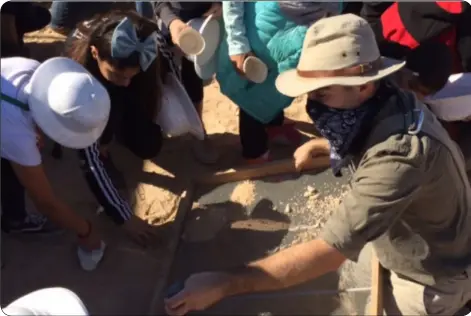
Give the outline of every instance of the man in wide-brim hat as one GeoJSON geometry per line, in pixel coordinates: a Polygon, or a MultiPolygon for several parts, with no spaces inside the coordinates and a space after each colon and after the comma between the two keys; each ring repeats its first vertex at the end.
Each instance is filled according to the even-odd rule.
{"type": "Polygon", "coordinates": [[[231,271],[196,274],[189,277],[180,292],[166,300],[167,312],[172,315],[183,315],[189,311],[205,309],[225,297],[250,292],[277,290],[298,284],[336,270],[348,259],[357,261],[362,250],[368,243],[372,245],[382,266],[390,271],[390,279],[384,286],[384,308],[387,315],[453,315],[471,299],[471,219],[470,215],[471,193],[461,154],[433,114],[411,94],[400,90],[386,80],[387,76],[399,70],[404,63],[385,59],[380,56],[373,32],[365,20],[350,14],[323,19],[311,26],[307,32],[298,68],[281,74],[277,81],[277,88],[284,94],[295,97],[308,93],[307,111],[325,139],[311,141],[298,150],[295,159],[299,168],[312,154],[329,153],[334,173],[339,176],[343,167],[350,166],[354,170],[350,189],[317,238],[281,251],[276,254],[231,271]]]}

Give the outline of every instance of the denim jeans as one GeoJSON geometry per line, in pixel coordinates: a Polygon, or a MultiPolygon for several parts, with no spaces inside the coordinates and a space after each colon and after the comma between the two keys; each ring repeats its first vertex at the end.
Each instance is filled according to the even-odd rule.
{"type": "Polygon", "coordinates": [[[71,2],[53,1],[51,8],[51,27],[56,28],[74,29],[78,23],[91,18],[97,14],[102,14],[114,8],[115,4],[114,2],[77,2],[75,1],[71,2]]]}
{"type": "Polygon", "coordinates": [[[143,16],[149,19],[154,19],[154,8],[152,2],[148,1],[136,1],[136,11],[143,16]]]}

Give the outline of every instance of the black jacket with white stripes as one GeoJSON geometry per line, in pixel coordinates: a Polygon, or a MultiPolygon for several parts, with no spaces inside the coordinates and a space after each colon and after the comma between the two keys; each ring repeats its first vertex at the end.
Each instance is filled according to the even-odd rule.
{"type": "MultiPolygon", "coordinates": [[[[104,86],[110,95],[111,103],[111,110],[108,123],[99,141],[86,149],[79,150],[79,157],[82,170],[89,188],[106,213],[118,224],[122,224],[132,217],[133,212],[128,202],[121,194],[125,182],[118,173],[110,159],[102,156],[100,152],[100,146],[108,144],[116,137],[120,137],[127,129],[130,121],[134,121],[134,125],[139,127],[141,134],[145,133],[146,137],[142,138],[134,134],[121,136],[132,140],[126,142],[141,142],[136,147],[146,146],[156,148],[155,155],[160,149],[160,143],[162,139],[160,127],[153,123],[152,118],[147,118],[136,112],[133,104],[138,96],[131,95],[126,88],[115,86],[106,80],[100,73],[98,69],[88,69],[104,86]]],[[[158,32],[158,47],[160,56],[165,60],[169,70],[180,79],[180,73],[174,62],[168,39],[158,32]]],[[[68,44],[80,38],[85,34],[75,31],[68,38],[66,44],[66,56],[68,44]]],[[[126,146],[139,157],[150,158],[149,151],[144,149],[142,154],[136,153],[143,150],[133,150],[130,145],[126,146]]]]}

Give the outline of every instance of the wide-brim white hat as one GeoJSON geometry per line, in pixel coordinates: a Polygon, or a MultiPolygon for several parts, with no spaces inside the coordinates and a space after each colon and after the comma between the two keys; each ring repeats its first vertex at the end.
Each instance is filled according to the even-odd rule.
{"type": "Polygon", "coordinates": [[[353,14],[346,14],[337,16],[324,18],[313,24],[307,31],[304,41],[299,62],[297,68],[281,73],[276,80],[276,87],[282,94],[292,97],[297,97],[306,93],[326,87],[335,85],[350,86],[358,86],[384,78],[396,72],[405,66],[405,62],[381,57],[374,33],[366,20],[353,14]]]}
{"type": "Polygon", "coordinates": [[[199,77],[204,80],[210,79],[215,73],[217,69],[217,60],[216,55],[221,39],[221,27],[219,21],[211,15],[205,18],[198,18],[190,20],[187,24],[200,33],[204,41],[204,47],[200,53],[196,55],[187,55],[186,58],[193,62],[195,66],[195,70],[199,77]]]}
{"type": "Polygon", "coordinates": [[[47,60],[41,64],[33,74],[27,88],[29,93],[28,103],[34,120],[41,130],[50,138],[62,146],[77,149],[85,148],[96,142],[101,135],[107,124],[110,110],[110,98],[105,88],[80,64],[68,58],[58,57],[47,60]]]}
{"type": "Polygon", "coordinates": [[[441,119],[445,121],[459,121],[471,118],[471,73],[462,73],[458,74],[450,75],[448,82],[444,88],[432,96],[426,98],[426,103],[429,104],[433,112],[441,119]]]}

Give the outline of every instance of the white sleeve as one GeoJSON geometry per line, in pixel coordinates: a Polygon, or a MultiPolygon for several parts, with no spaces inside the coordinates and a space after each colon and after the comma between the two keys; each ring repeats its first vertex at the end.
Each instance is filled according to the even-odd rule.
{"type": "Polygon", "coordinates": [[[32,138],[27,135],[23,135],[15,139],[5,140],[2,139],[1,150],[1,157],[13,162],[23,166],[37,166],[41,164],[41,156],[36,144],[36,138],[34,137],[32,138]]]}
{"type": "Polygon", "coordinates": [[[5,102],[2,102],[1,133],[1,142],[0,151],[1,157],[24,166],[36,166],[41,164],[41,156],[36,143],[36,134],[34,129],[32,120],[29,114],[24,112],[5,102]]]}

